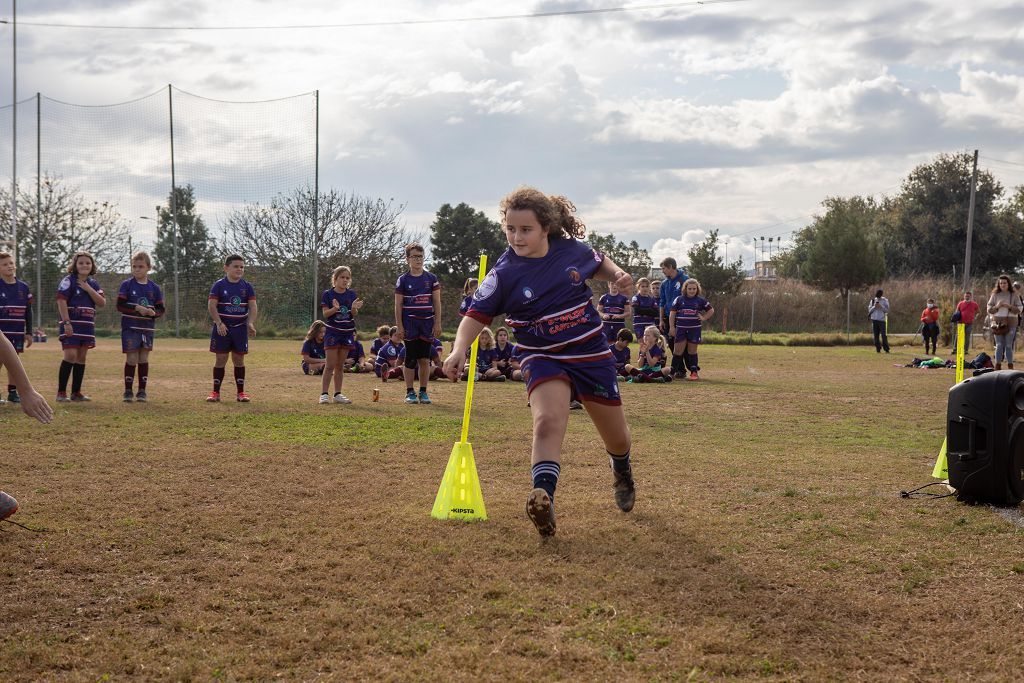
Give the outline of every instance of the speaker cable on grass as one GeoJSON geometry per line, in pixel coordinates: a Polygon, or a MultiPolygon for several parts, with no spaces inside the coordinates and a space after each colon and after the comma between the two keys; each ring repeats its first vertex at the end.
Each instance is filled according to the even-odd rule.
{"type": "Polygon", "coordinates": [[[906,499],[913,498],[917,499],[919,498],[931,500],[939,499],[956,495],[956,491],[952,491],[942,494],[934,493],[922,490],[932,486],[946,486],[946,482],[931,482],[908,491],[904,490],[900,490],[900,497],[906,499]]]}

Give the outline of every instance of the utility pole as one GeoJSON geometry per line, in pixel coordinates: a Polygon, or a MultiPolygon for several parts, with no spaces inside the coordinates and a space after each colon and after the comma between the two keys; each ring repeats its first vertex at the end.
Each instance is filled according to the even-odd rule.
{"type": "Polygon", "coordinates": [[[18,261],[17,206],[17,74],[16,21],[16,0],[12,0],[12,130],[12,165],[11,188],[11,214],[10,219],[11,251],[14,255],[15,261],[18,261]]]}
{"type": "Polygon", "coordinates": [[[975,201],[978,170],[978,157],[979,153],[976,148],[973,155],[973,168],[970,195],[966,242],[964,272],[963,291],[969,291],[971,287],[970,282],[971,252],[975,206],[975,201]]]}

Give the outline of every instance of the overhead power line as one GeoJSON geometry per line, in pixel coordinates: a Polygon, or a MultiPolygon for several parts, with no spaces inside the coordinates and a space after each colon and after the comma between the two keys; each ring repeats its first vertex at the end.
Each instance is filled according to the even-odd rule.
{"type": "MultiPolygon", "coordinates": [[[[407,26],[499,21],[517,19],[536,19],[569,16],[596,15],[688,7],[749,2],[753,0],[688,0],[690,1],[598,8],[498,15],[445,18],[310,24],[270,25],[221,25],[209,26],[187,25],[180,26],[166,25],[114,25],[80,24],[49,22],[17,21],[18,26],[55,28],[118,30],[176,30],[199,31],[222,30],[286,30],[331,29],[407,26]]],[[[0,24],[11,24],[9,19],[0,19],[0,24]]]]}

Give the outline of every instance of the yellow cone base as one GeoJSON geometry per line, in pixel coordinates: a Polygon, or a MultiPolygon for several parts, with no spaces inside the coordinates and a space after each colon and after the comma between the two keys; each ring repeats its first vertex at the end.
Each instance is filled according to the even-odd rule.
{"type": "Polygon", "coordinates": [[[476,467],[471,442],[456,442],[453,447],[447,466],[432,509],[431,516],[436,519],[486,520],[487,516],[476,467]]]}
{"type": "Polygon", "coordinates": [[[938,479],[948,479],[947,447],[947,441],[944,439],[931,476],[938,479]]]}

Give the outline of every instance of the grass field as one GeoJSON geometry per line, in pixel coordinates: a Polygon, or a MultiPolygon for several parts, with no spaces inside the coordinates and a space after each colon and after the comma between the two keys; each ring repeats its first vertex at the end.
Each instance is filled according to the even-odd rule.
{"type": "MultiPolygon", "coordinates": [[[[643,680],[1008,680],[1020,676],[1024,531],[1012,515],[954,502],[903,500],[898,491],[927,482],[942,436],[950,371],[896,368],[912,356],[911,348],[880,356],[869,348],[706,347],[702,382],[622,386],[632,430],[639,502],[628,516],[614,507],[608,461],[585,414],[572,413],[557,501],[558,536],[542,543],[526,517],[530,420],[522,384],[478,385],[471,436],[490,520],[480,523],[437,522],[428,515],[461,419],[464,384],[436,384],[434,406],[405,406],[400,384],[387,383],[380,403],[370,403],[371,377],[346,376],[351,406],[316,405],[320,381],[297,370],[295,342],[254,340],[248,362],[252,404],[205,405],[212,358],[201,341],[161,341],[153,359],[149,404],[121,404],[121,355],[116,340],[104,340],[90,355],[86,385],[92,404],[58,404],[52,426],[32,424],[10,405],[1,406],[0,486],[23,504],[15,519],[47,534],[0,524],[0,680],[69,680],[643,680]]],[[[59,347],[52,342],[31,349],[24,358],[37,387],[53,400],[59,347]]]]}

